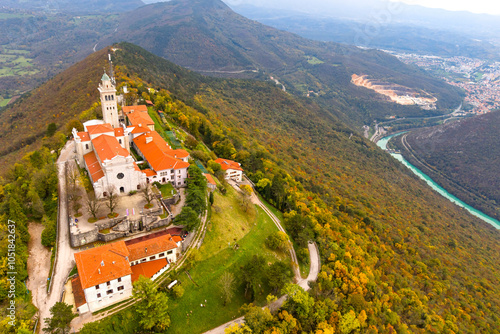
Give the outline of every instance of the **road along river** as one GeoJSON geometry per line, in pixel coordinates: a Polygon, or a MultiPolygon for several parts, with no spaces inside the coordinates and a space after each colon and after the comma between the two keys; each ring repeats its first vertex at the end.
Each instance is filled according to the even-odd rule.
{"type": "MultiPolygon", "coordinates": [[[[497,220],[470,206],[448,192],[434,181],[430,177],[425,174],[419,169],[404,159],[403,155],[396,153],[390,153],[393,157],[399,161],[404,165],[410,169],[416,175],[423,180],[433,189],[441,195],[457,205],[465,209],[475,216],[490,224],[496,228],[500,230],[500,221],[497,220]]],[[[378,141],[377,144],[379,147],[385,150],[387,149],[387,144],[392,137],[398,136],[403,134],[405,132],[401,132],[383,138],[378,141]]]]}

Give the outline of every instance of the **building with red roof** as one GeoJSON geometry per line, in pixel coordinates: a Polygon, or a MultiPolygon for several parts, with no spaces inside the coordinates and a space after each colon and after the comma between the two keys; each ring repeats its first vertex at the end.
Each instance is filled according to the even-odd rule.
{"type": "Polygon", "coordinates": [[[234,161],[226,159],[219,158],[215,160],[215,162],[221,165],[222,170],[226,171],[225,172],[225,179],[231,179],[238,182],[242,182],[243,169],[241,168],[241,164],[238,163],[234,161]]]}
{"type": "Polygon", "coordinates": [[[182,238],[163,233],[153,234],[130,240],[111,243],[106,245],[79,252],[74,255],[79,277],[72,279],[72,284],[76,307],[79,313],[94,312],[132,296],[132,285],[141,275],[154,280],[169,268],[170,264],[176,262],[181,244],[182,238]]]}
{"type": "Polygon", "coordinates": [[[172,150],[167,143],[154,129],[155,123],[148,113],[146,105],[126,106],[122,107],[122,111],[118,110],[116,102],[116,90],[112,80],[104,73],[99,89],[104,120],[91,120],[84,123],[84,131],[73,130],[73,134],[78,164],[86,168],[93,183],[94,190],[97,197],[105,197],[114,188],[115,193],[126,194],[139,189],[144,184],[150,182],[171,183],[178,188],[186,185],[189,153],[182,149],[172,150]],[[149,170],[141,171],[131,153],[131,143],[140,155],[150,166],[149,170]]]}

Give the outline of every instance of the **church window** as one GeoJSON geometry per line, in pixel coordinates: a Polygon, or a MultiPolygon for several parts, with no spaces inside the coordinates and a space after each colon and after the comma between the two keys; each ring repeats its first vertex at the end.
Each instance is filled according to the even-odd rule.
{"type": "Polygon", "coordinates": [[[124,174],[122,173],[118,173],[117,176],[118,179],[123,179],[124,178],[124,174]]]}
{"type": "Polygon", "coordinates": [[[114,95],[111,95],[111,100],[114,100],[114,95]]]}
{"type": "Polygon", "coordinates": [[[119,140],[119,144],[122,144],[122,140],[120,138],[119,140]]]}
{"type": "Polygon", "coordinates": [[[89,145],[87,144],[85,146],[87,151],[89,149],[89,145]]]}

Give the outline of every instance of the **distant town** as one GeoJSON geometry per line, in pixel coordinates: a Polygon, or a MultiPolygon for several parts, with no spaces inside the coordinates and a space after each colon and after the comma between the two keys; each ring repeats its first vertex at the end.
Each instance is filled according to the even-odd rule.
{"type": "Polygon", "coordinates": [[[450,84],[464,89],[466,93],[464,111],[477,114],[483,114],[491,111],[500,108],[500,62],[496,62],[464,57],[456,57],[446,58],[435,56],[412,54],[398,53],[390,51],[385,51],[397,57],[403,62],[407,64],[413,64],[423,68],[433,73],[446,81],[450,84]]]}

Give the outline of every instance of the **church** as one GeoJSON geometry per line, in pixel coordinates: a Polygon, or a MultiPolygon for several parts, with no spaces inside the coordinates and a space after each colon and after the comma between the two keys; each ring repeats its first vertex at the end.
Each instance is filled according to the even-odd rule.
{"type": "Polygon", "coordinates": [[[105,72],[98,87],[100,97],[103,120],[91,120],[84,123],[84,131],[80,132],[73,128],[73,136],[75,144],[75,151],[79,166],[87,170],[97,197],[106,197],[112,189],[117,193],[124,194],[139,190],[143,184],[153,182],[170,183],[176,187],[182,187],[186,185],[189,154],[184,149],[173,150],[169,145],[154,129],[154,123],[147,111],[147,107],[142,105],[132,106],[124,106],[120,111],[117,102],[116,89],[112,79],[105,72]],[[146,163],[151,167],[141,171],[131,153],[131,146],[146,163]]]}

